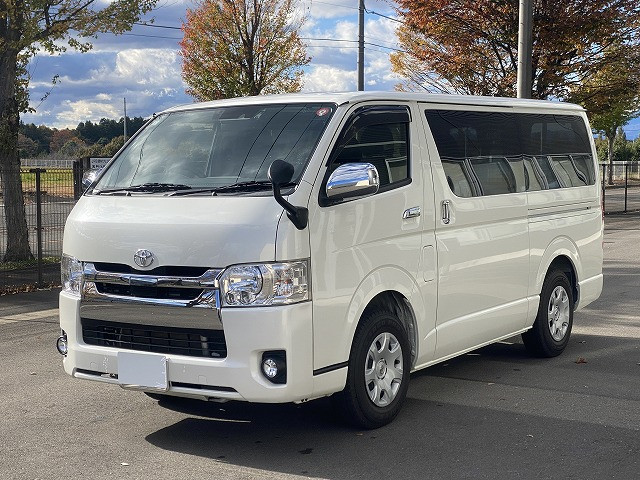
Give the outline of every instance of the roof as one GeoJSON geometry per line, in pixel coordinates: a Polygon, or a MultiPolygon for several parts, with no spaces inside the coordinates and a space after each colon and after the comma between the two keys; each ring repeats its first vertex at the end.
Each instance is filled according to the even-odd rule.
{"type": "Polygon", "coordinates": [[[501,97],[437,94],[405,92],[368,91],[364,92],[347,92],[335,93],[331,92],[286,94],[280,95],[266,95],[243,97],[182,105],[170,108],[163,112],[181,111],[215,107],[243,105],[297,103],[309,102],[345,104],[367,101],[414,101],[441,104],[486,106],[544,108],[563,110],[581,111],[585,110],[581,106],[563,102],[501,97]]]}

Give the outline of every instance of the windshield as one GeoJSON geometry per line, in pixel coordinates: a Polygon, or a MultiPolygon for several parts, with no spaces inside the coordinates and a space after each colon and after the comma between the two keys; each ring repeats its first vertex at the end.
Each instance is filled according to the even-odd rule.
{"type": "Polygon", "coordinates": [[[170,190],[215,188],[249,182],[266,182],[268,169],[273,160],[280,159],[294,165],[293,182],[297,183],[318,141],[335,109],[335,104],[307,104],[235,106],[177,112],[160,115],[150,122],[117,157],[94,187],[93,191],[111,191],[120,189],[142,192],[160,191],[162,185],[167,185],[170,190]]]}

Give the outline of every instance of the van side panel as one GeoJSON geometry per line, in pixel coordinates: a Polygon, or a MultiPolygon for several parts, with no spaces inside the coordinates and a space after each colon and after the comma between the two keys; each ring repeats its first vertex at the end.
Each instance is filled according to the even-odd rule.
{"type": "Polygon", "coordinates": [[[438,257],[438,266],[437,357],[444,357],[472,346],[481,344],[522,328],[522,319],[526,318],[528,310],[527,294],[529,259],[529,243],[526,200],[525,193],[468,198],[457,197],[449,191],[441,164],[433,162],[436,198],[450,202],[450,224],[440,223],[436,230],[438,257]]]}
{"type": "Polygon", "coordinates": [[[445,358],[511,333],[521,330],[529,309],[527,295],[528,288],[529,248],[526,196],[524,192],[489,196],[465,197],[457,195],[452,189],[453,184],[445,173],[435,141],[425,116],[425,109],[439,108],[435,105],[420,104],[431,164],[436,212],[437,272],[438,290],[436,358],[445,358]],[[445,214],[444,202],[447,202],[448,222],[442,218],[445,214]]]}
{"type": "Polygon", "coordinates": [[[528,193],[528,212],[531,240],[531,272],[529,290],[530,295],[540,294],[549,265],[559,255],[566,255],[572,262],[579,282],[602,274],[601,266],[603,254],[602,249],[602,220],[598,192],[596,185],[569,189],[560,189],[528,193]]]}
{"type": "MultiPolygon", "coordinates": [[[[528,192],[528,212],[531,240],[531,269],[529,295],[539,295],[551,262],[560,255],[564,255],[571,259],[577,277],[579,297],[575,306],[576,310],[583,308],[601,295],[603,281],[602,271],[603,257],[603,221],[601,207],[601,180],[598,174],[597,155],[593,138],[589,137],[593,160],[593,168],[596,173],[594,185],[533,192],[528,192]]],[[[579,115],[585,124],[586,131],[590,131],[586,114],[579,115]]]]}

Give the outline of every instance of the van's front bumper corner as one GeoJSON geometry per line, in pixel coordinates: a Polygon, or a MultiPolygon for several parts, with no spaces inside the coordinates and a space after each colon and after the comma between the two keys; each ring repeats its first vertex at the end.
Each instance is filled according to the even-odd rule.
{"type": "MultiPolygon", "coordinates": [[[[313,377],[312,310],[311,301],[287,306],[252,308],[226,308],[221,311],[227,350],[227,358],[209,358],[170,354],[165,354],[168,388],[165,394],[204,399],[237,400],[266,403],[281,403],[302,401],[312,397],[314,385],[313,377]],[[262,354],[269,351],[284,351],[286,355],[286,384],[274,384],[262,374],[262,354]]],[[[63,361],[65,371],[74,377],[119,385],[118,374],[118,351],[135,352],[127,350],[85,344],[82,339],[82,327],[79,315],[80,300],[62,292],[60,296],[60,327],[67,332],[68,352],[63,361]]],[[[163,355],[155,353],[138,352],[142,355],[163,355]]],[[[143,319],[136,319],[137,322],[144,323],[143,319]]]]}

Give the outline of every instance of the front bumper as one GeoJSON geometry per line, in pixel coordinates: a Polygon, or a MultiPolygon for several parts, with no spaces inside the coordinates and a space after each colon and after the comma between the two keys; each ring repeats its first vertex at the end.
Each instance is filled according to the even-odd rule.
{"type": "MultiPolygon", "coordinates": [[[[312,397],[314,388],[312,330],[312,302],[286,306],[255,308],[228,308],[222,310],[222,319],[227,348],[227,357],[222,359],[192,357],[181,355],[167,354],[167,373],[169,389],[166,394],[198,398],[211,398],[271,403],[302,401],[312,397]],[[285,350],[287,362],[287,383],[282,385],[272,384],[261,373],[262,352],[271,350],[285,350]]],[[[63,292],[60,295],[60,323],[68,338],[68,352],[63,361],[65,371],[73,377],[118,384],[118,351],[124,350],[108,347],[88,345],[83,342],[79,308],[80,300],[63,292]]]]}

